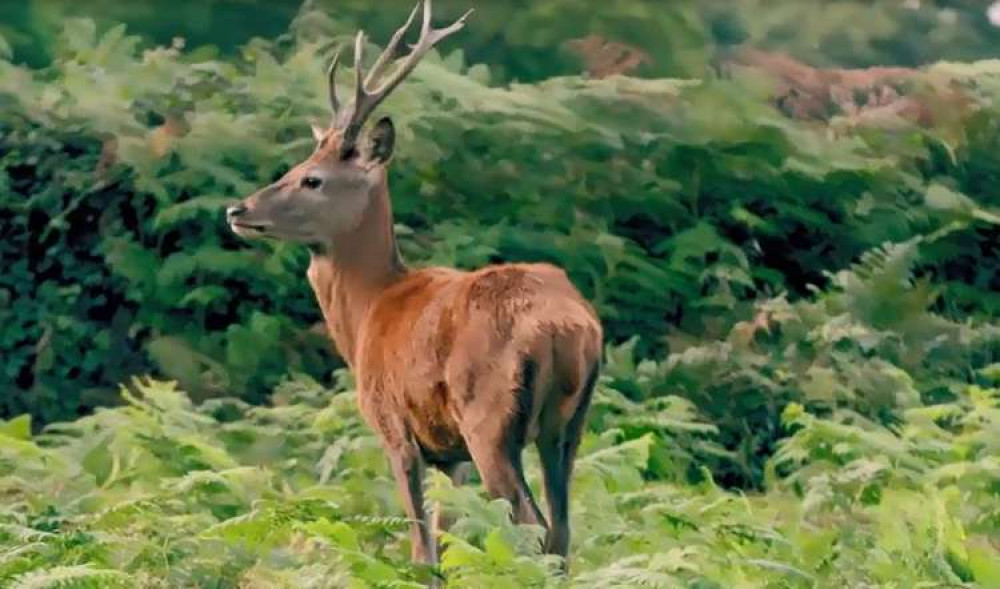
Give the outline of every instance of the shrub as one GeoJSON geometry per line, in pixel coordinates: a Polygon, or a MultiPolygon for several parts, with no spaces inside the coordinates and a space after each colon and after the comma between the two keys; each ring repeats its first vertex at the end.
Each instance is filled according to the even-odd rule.
{"type": "MultiPolygon", "coordinates": [[[[988,216],[958,190],[982,190],[996,166],[995,128],[978,124],[988,115],[978,106],[940,128],[925,129],[898,121],[892,135],[857,130],[832,140],[824,128],[785,119],[752,78],[694,81],[559,78],[507,88],[489,87],[486,66],[466,67],[458,52],[426,64],[389,107],[400,122],[402,149],[391,178],[404,246],[411,261],[468,267],[499,260],[551,260],[564,266],[598,306],[614,341],[638,335],[641,355],[664,350],[664,342],[691,333],[719,336],[748,315],[754,297],[786,291],[795,298],[872,247],[926,233],[958,219],[988,216]]],[[[3,146],[0,204],[4,212],[3,330],[5,375],[14,383],[2,396],[8,414],[29,410],[45,421],[107,402],[114,383],[128,375],[153,370],[180,380],[198,399],[225,393],[259,400],[289,368],[321,377],[334,367],[322,338],[307,329],[320,319],[301,276],[306,254],[291,246],[247,247],[228,235],[219,215],[224,203],[274,178],[308,151],[307,123],[327,116],[320,72],[330,50],[314,42],[330,22],[302,14],[286,40],[251,42],[236,63],[212,61],[171,48],[144,50],[119,27],[98,36],[91,21],[69,21],[54,65],[37,72],[2,62],[3,146]]],[[[958,304],[966,305],[996,280],[996,266],[967,252],[990,249],[996,232],[980,223],[922,261],[924,272],[948,276],[958,304]]],[[[945,71],[956,82],[996,75],[987,65],[976,71],[945,71]]]]}
{"type": "MultiPolygon", "coordinates": [[[[268,587],[421,586],[434,575],[445,575],[447,586],[558,587],[613,586],[784,587],[949,584],[989,587],[1000,581],[1000,557],[990,542],[1000,520],[997,505],[1000,391],[988,385],[964,387],[953,401],[910,408],[892,430],[844,409],[821,418],[792,403],[783,412],[790,433],[768,469],[773,474],[766,493],[739,494],[722,490],[709,478],[696,485],[647,481],[655,469],[653,457],[703,428],[676,411],[666,436],[625,437],[629,425],[587,433],[577,462],[572,494],[574,534],[572,576],[562,579],[553,558],[540,556],[538,528],[512,526],[506,502],[485,500],[476,486],[453,488],[445,475],[432,475],[428,497],[458,517],[445,536],[441,570],[409,564],[406,524],[378,443],[360,421],[351,391],[329,391],[303,378],[279,387],[271,407],[253,407],[235,399],[216,399],[196,406],[171,383],[138,380],[122,391],[126,404],[69,423],[55,424],[35,438],[24,418],[0,424],[0,490],[6,499],[0,510],[0,580],[5,586],[268,587]]],[[[537,460],[528,461],[529,483],[541,485],[537,460]]],[[[980,372],[982,378],[996,383],[996,367],[980,372]]]]}

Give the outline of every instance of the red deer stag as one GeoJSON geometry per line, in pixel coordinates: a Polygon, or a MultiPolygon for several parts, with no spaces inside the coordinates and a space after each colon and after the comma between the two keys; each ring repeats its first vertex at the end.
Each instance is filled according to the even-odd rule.
{"type": "Polygon", "coordinates": [[[523,477],[522,447],[534,441],[540,453],[549,512],[545,549],[565,557],[569,545],[568,489],[573,463],[600,364],[603,332],[594,311],[559,268],[545,264],[504,264],[469,272],[446,268],[409,269],[402,261],[394,233],[386,170],[394,148],[394,127],[389,118],[380,118],[364,135],[361,131],[365,120],[435,44],[463,27],[467,14],[446,28],[431,28],[431,1],[425,0],[419,41],[388,75],[391,57],[417,13],[418,5],[365,76],[362,66],[363,32],[358,33],[354,48],[355,96],[342,108],[334,82],[339,53],[329,69],[329,95],[335,115],[328,130],[314,130],[318,144],[311,156],[275,182],[227,209],[227,220],[235,234],[248,238],[269,237],[308,245],[312,255],[307,274],[336,347],[356,376],[360,409],[367,423],[377,432],[388,455],[412,526],[412,556],[417,562],[436,563],[438,549],[425,513],[422,485],[426,464],[452,474],[471,458],[491,496],[509,500],[516,522],[547,526],[523,477]]]}

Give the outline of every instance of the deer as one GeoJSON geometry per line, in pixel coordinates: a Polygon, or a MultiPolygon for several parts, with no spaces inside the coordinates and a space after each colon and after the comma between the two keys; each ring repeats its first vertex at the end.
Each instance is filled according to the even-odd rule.
{"type": "Polygon", "coordinates": [[[470,271],[441,267],[411,268],[403,261],[396,238],[387,174],[394,148],[395,129],[388,115],[364,128],[376,108],[411,73],[431,48],[463,27],[472,10],[445,28],[432,28],[431,0],[424,0],[419,38],[406,56],[389,63],[422,4],[418,3],[366,74],[363,64],[364,31],[355,36],[353,61],[354,97],[342,106],[335,81],[341,50],[335,53],[326,75],[333,116],[327,128],[314,126],[315,148],[311,155],[274,182],[225,209],[230,230],[245,240],[264,238],[307,245],[310,255],[307,277],[336,350],[355,378],[360,414],[377,435],[388,458],[410,526],[410,545],[413,562],[437,564],[437,512],[430,522],[424,506],[423,481],[428,467],[439,469],[459,484],[472,461],[489,496],[509,501],[514,522],[544,527],[543,550],[562,557],[564,570],[570,541],[569,488],[574,462],[602,362],[603,333],[596,311],[559,267],[548,263],[502,263],[470,271]],[[525,479],[521,453],[532,443],[539,453],[549,517],[543,516],[525,479]]]}

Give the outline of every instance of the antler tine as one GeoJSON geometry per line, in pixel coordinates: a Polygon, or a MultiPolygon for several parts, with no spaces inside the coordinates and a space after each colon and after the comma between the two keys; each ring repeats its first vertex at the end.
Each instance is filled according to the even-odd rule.
{"type": "Polygon", "coordinates": [[[436,36],[433,41],[432,45],[463,28],[467,20],[473,13],[475,9],[469,9],[453,23],[447,27],[433,31],[436,36]]]}
{"type": "Polygon", "coordinates": [[[372,107],[376,106],[404,79],[411,73],[422,58],[432,47],[448,36],[462,29],[473,10],[471,9],[449,26],[439,29],[432,29],[431,24],[431,0],[425,0],[424,9],[424,17],[420,37],[412,47],[411,52],[396,69],[371,95],[377,98],[372,107]]]}
{"type": "Polygon", "coordinates": [[[378,59],[370,75],[366,79],[363,74],[361,62],[363,39],[363,33],[359,33],[355,45],[355,70],[356,83],[354,104],[338,118],[338,126],[344,129],[342,144],[342,149],[351,149],[365,120],[375,109],[415,68],[424,55],[441,40],[463,28],[466,20],[474,12],[470,9],[456,21],[447,27],[434,30],[431,25],[431,0],[424,0],[423,20],[419,39],[412,47],[411,51],[377,89],[370,91],[366,85],[376,81],[377,77],[386,66],[393,50],[405,33],[416,13],[416,7],[406,24],[394,34],[386,50],[378,59]]]}
{"type": "Polygon", "coordinates": [[[355,107],[362,104],[366,91],[363,82],[364,77],[363,66],[363,52],[365,36],[363,31],[359,31],[355,39],[354,56],[355,84],[355,97],[354,101],[355,107]]]}
{"type": "Polygon", "coordinates": [[[405,23],[399,28],[395,32],[386,46],[384,50],[379,56],[365,80],[365,85],[367,89],[383,72],[386,66],[390,61],[404,35],[409,29],[421,5],[419,1],[414,7],[405,23]]]}
{"type": "Polygon", "coordinates": [[[329,100],[335,117],[340,108],[340,104],[337,95],[336,82],[335,80],[337,68],[338,68],[342,49],[338,48],[334,56],[328,69],[329,100]]]}
{"type": "Polygon", "coordinates": [[[424,0],[423,20],[422,23],[420,37],[421,41],[431,30],[431,25],[432,9],[430,0],[424,0]]]}

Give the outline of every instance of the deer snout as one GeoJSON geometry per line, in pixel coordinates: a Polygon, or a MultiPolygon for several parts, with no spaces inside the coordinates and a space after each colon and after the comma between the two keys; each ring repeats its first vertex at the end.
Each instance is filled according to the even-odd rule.
{"type": "Polygon", "coordinates": [[[248,209],[246,205],[241,202],[227,207],[226,211],[226,215],[227,219],[231,222],[247,212],[248,209]]]}
{"type": "Polygon", "coordinates": [[[226,221],[232,231],[236,234],[242,237],[255,237],[263,235],[270,226],[270,222],[255,219],[250,208],[243,201],[229,206],[226,210],[226,221]]]}

